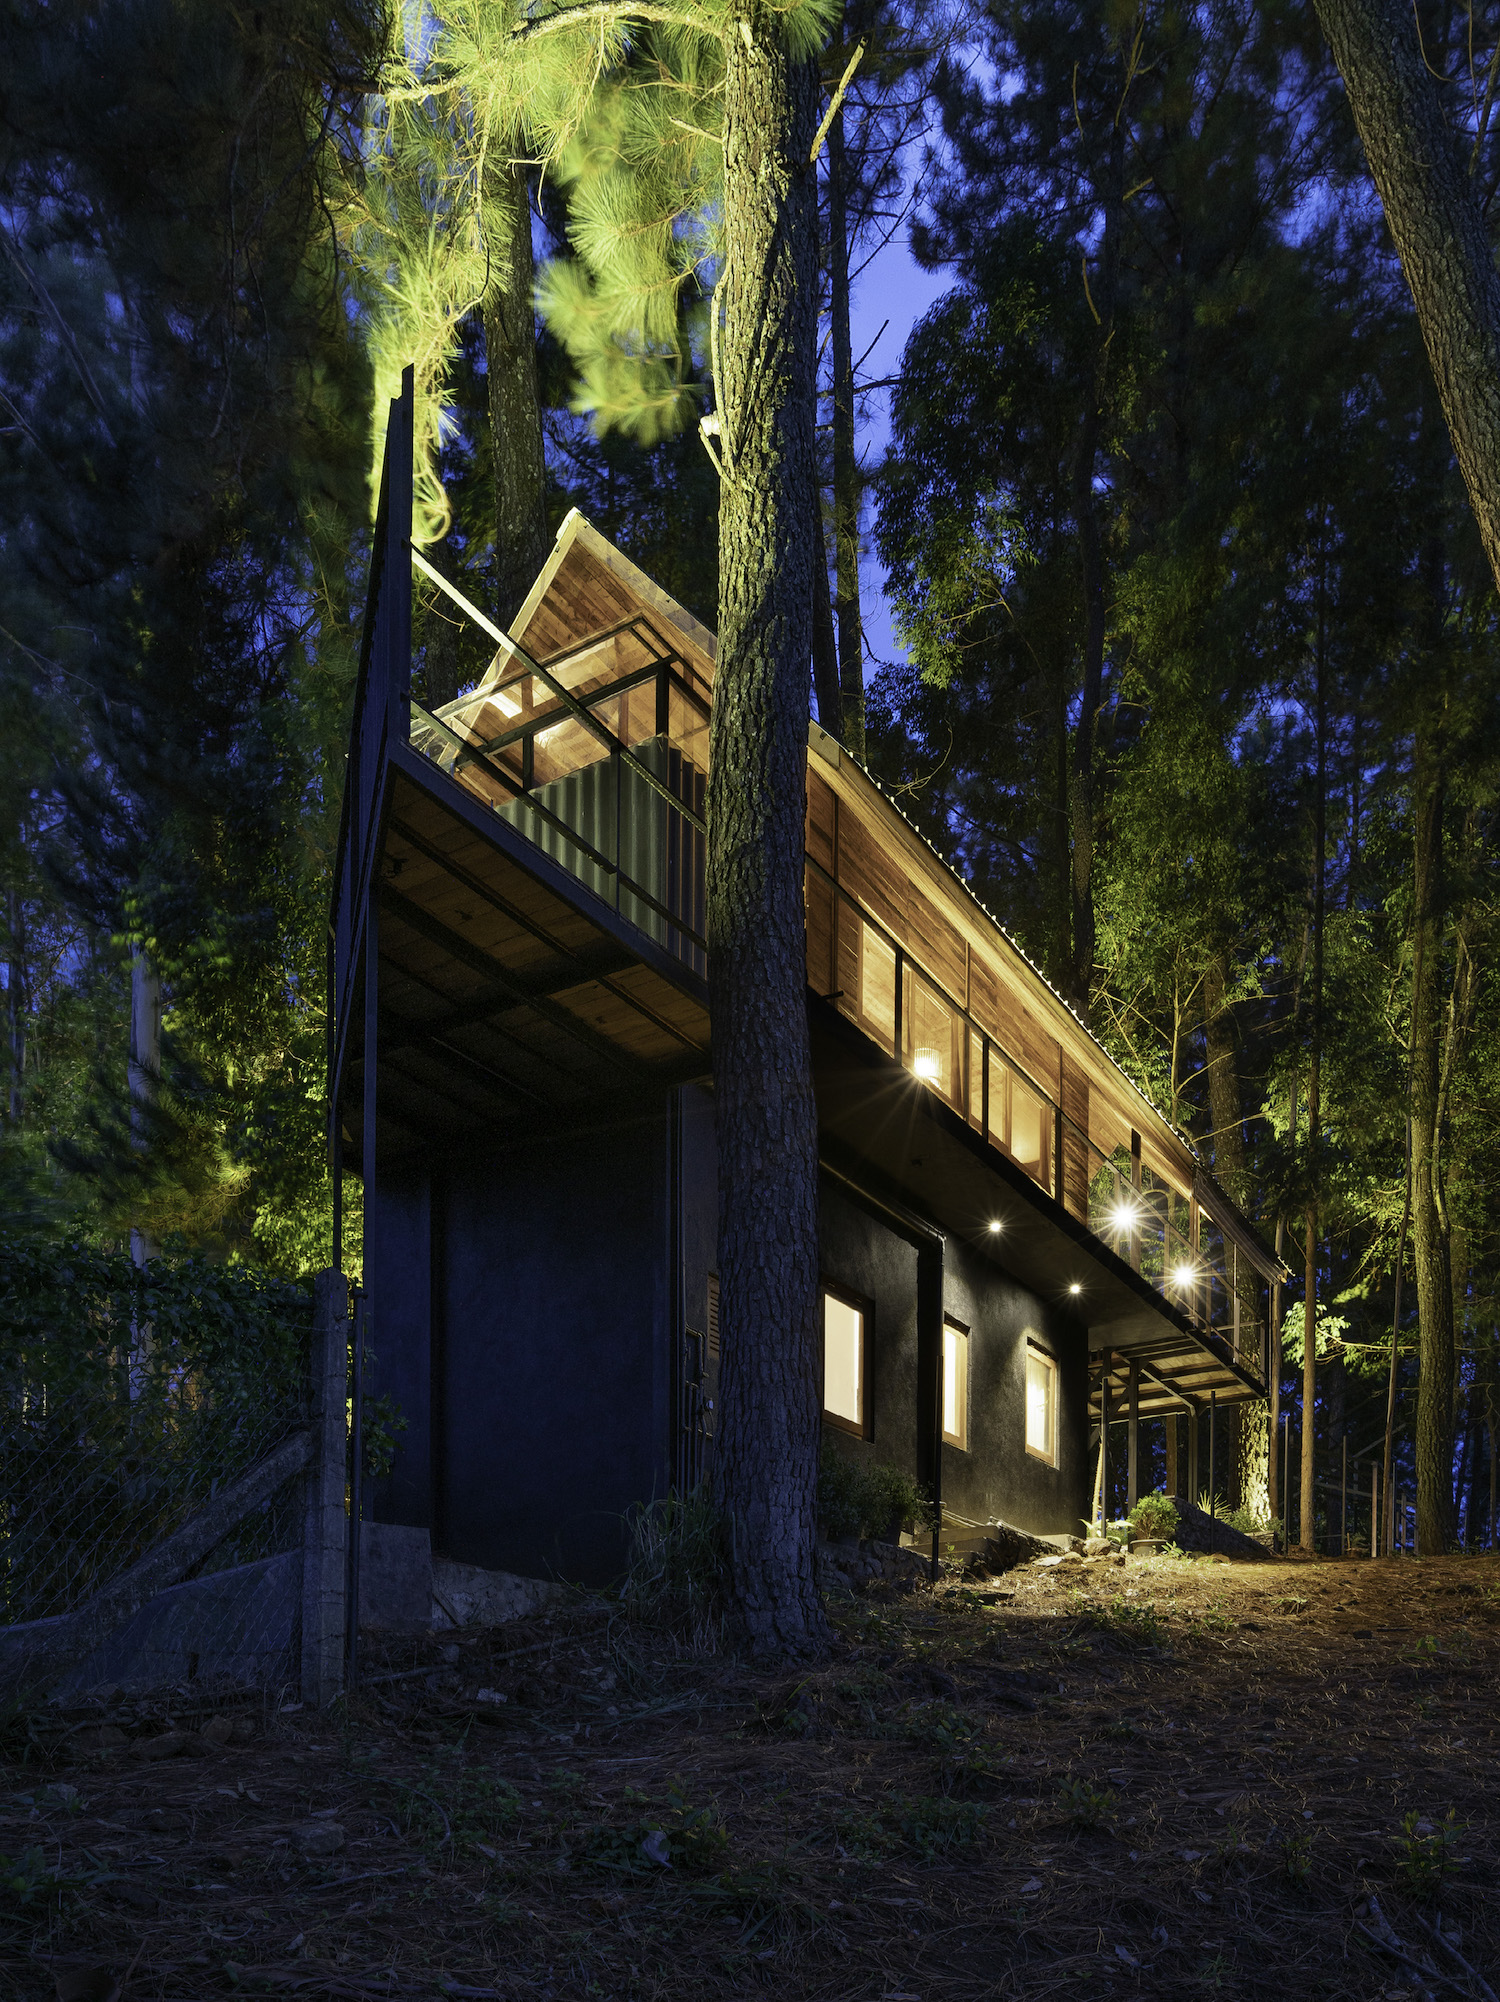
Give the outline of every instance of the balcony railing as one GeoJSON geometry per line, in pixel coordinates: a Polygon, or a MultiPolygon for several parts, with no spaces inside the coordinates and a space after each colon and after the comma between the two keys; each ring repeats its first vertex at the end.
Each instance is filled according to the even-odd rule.
{"type": "Polygon", "coordinates": [[[635,617],[542,663],[510,644],[480,686],[433,711],[411,701],[410,743],[648,936],[700,975],[706,974],[704,822],[709,706],[690,669],[645,619],[635,617]]]}

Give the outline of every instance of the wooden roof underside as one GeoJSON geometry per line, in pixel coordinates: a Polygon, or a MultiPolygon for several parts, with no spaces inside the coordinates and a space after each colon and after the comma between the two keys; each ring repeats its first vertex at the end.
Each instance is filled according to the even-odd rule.
{"type": "MultiPolygon", "coordinates": [[[[707,994],[686,968],[671,964],[594,896],[415,753],[396,748],[378,858],[379,1017],[378,1084],[381,1152],[401,1153],[439,1137],[585,1123],[709,1070],[707,994]]],[[[363,1125],[363,1015],[354,1010],[340,1110],[347,1145],[360,1145],[363,1125]]]]}

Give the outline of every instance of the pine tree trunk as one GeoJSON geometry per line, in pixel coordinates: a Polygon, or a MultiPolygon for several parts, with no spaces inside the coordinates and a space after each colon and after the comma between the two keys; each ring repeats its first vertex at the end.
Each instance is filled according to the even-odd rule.
{"type": "Polygon", "coordinates": [[[1430,745],[1419,734],[1414,755],[1413,790],[1414,893],[1412,1004],[1412,1222],[1419,1324],[1419,1363],[1416,1427],[1417,1516],[1419,1550],[1424,1556],[1443,1553],[1451,1543],[1452,1468],[1455,1346],[1449,1234],[1444,1209],[1439,1155],[1440,1031],[1439,975],[1444,778],[1430,745]]]}
{"type": "Polygon", "coordinates": [[[826,547],[823,530],[821,490],[815,477],[810,496],[809,532],[813,555],[812,574],[813,596],[813,684],[820,726],[836,739],[843,742],[842,707],[833,603],[829,588],[826,547]]]}
{"type": "Polygon", "coordinates": [[[548,551],[545,460],[542,435],[533,302],[534,270],[528,185],[523,168],[504,162],[495,167],[488,212],[493,279],[483,305],[495,511],[497,607],[500,625],[508,629],[543,564],[548,551]]]}
{"type": "Polygon", "coordinates": [[[1500,287],[1476,184],[1468,174],[1457,137],[1446,124],[1437,79],[1428,70],[1413,8],[1403,0],[1315,0],[1318,16],[1344,81],[1368,162],[1405,274],[1454,449],[1491,568],[1500,582],[1500,287]]]}
{"type": "Polygon", "coordinates": [[[805,511],[813,477],[817,295],[816,179],[808,163],[819,99],[816,66],[789,60],[772,0],[740,0],[726,43],[722,380],[719,643],[712,718],[709,790],[708,917],[718,1151],[721,1419],[715,1454],[715,1495],[730,1537],[729,1584],[740,1636],[753,1654],[809,1656],[827,1647],[829,1631],[813,1574],[814,1512],[820,1433],[816,1331],[818,1259],[817,1126],[807,1030],[803,885],[808,673],[812,639],[813,574],[805,511]]]}
{"type": "Polygon", "coordinates": [[[830,242],[830,308],[833,375],[833,451],[836,582],[835,607],[844,744],[861,760],[866,756],[863,641],[859,575],[859,485],[856,447],[843,108],[836,113],[828,135],[830,242]]]}
{"type": "MultiPolygon", "coordinates": [[[[10,1082],[8,1098],[9,1120],[13,1127],[19,1127],[23,1115],[28,1005],[28,976],[25,905],[17,890],[13,886],[7,893],[8,952],[7,983],[8,1035],[10,1063],[10,1082]]],[[[21,831],[24,844],[25,827],[21,831]]]]}

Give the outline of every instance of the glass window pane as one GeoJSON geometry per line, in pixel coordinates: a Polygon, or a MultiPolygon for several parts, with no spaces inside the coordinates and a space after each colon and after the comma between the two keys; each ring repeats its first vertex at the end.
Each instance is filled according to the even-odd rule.
{"type": "Polygon", "coordinates": [[[1049,1459],[1053,1458],[1053,1432],[1055,1368],[1048,1359],[1033,1352],[1028,1352],[1026,1367],[1026,1445],[1029,1450],[1049,1459]]]}
{"type": "Polygon", "coordinates": [[[943,1338],[943,1435],[945,1442],[967,1449],[967,1387],[968,1335],[950,1324],[945,1324],[943,1338]]]}
{"type": "Polygon", "coordinates": [[[984,1046],[979,1033],[971,1028],[968,1038],[969,1120],[972,1126],[983,1132],[983,1082],[984,1046]]]}
{"type": "Polygon", "coordinates": [[[1010,1152],[1019,1165],[1046,1187],[1050,1182],[1046,1169],[1050,1122],[1045,1104],[1014,1074],[1011,1079],[1010,1152]]]}
{"type": "Polygon", "coordinates": [[[854,1426],[863,1426],[863,1313],[831,1295],[824,1296],[824,1410],[854,1426]]]}
{"type": "Polygon", "coordinates": [[[913,974],[907,980],[904,1015],[905,1039],[910,1067],[915,1075],[951,1101],[955,1099],[954,1018],[952,1011],[925,981],[913,974]]]}
{"type": "Polygon", "coordinates": [[[893,1047],[895,1032],[895,950],[871,927],[865,923],[861,928],[860,1013],[863,1024],[875,1039],[882,1042],[888,1051],[893,1047]]]}

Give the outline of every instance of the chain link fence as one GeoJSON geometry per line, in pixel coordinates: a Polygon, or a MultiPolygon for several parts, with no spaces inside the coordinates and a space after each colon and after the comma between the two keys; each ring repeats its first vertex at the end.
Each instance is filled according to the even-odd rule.
{"type": "Polygon", "coordinates": [[[159,1258],[138,1270],[126,1256],[24,1244],[0,1251],[0,1682],[22,1680],[27,1664],[45,1663],[54,1695],[96,1687],[149,1688],[187,1681],[269,1683],[295,1680],[306,1455],[313,1292],[310,1284],[277,1282],[193,1258],[159,1258]]]}

